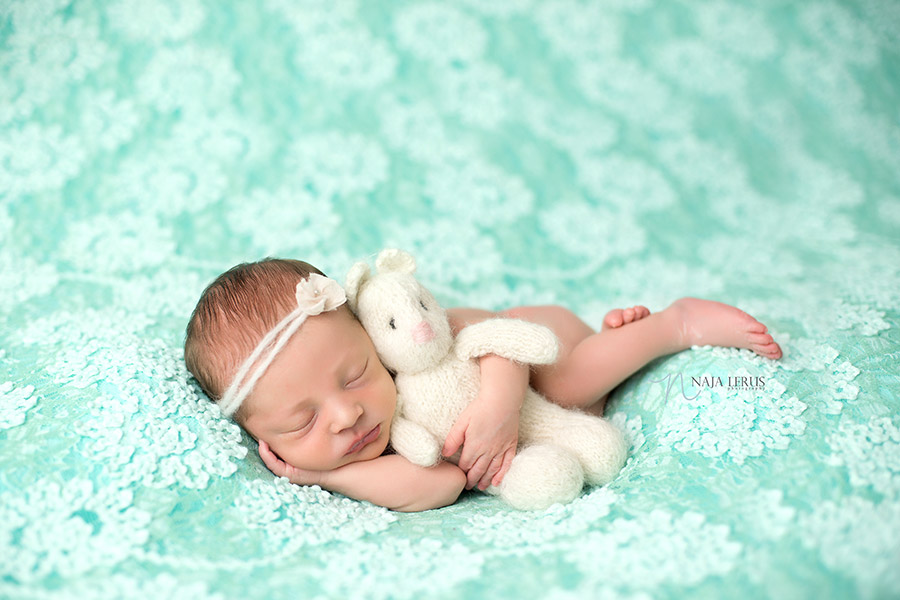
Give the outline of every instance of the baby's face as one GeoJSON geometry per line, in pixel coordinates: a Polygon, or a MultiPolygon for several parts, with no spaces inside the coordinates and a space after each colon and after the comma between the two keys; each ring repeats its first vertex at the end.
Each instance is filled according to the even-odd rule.
{"type": "Polygon", "coordinates": [[[356,461],[372,459],[382,454],[389,440],[390,426],[396,403],[396,391],[393,380],[378,358],[371,341],[363,328],[345,306],[336,310],[308,318],[285,346],[258,382],[247,401],[248,415],[243,425],[256,439],[266,441],[272,450],[287,463],[301,469],[325,471],[356,461]]]}

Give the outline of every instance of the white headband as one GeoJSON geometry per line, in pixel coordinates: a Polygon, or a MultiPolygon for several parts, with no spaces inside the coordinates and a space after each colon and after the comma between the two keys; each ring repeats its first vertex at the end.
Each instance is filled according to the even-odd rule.
{"type": "Polygon", "coordinates": [[[232,416],[238,409],[279,352],[308,317],[336,309],[346,301],[346,296],[342,287],[332,279],[312,272],[306,280],[301,280],[296,287],[297,307],[269,331],[243,363],[219,402],[222,412],[227,416],[232,416]],[[269,353],[263,358],[249,378],[244,381],[253,365],[267,349],[269,353]]]}

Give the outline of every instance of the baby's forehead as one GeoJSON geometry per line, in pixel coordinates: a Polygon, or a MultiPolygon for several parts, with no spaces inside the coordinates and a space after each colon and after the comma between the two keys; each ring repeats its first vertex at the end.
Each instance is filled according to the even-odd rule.
{"type": "Polygon", "coordinates": [[[337,309],[311,317],[307,321],[298,332],[301,343],[304,339],[308,342],[317,341],[325,342],[339,340],[345,345],[365,345],[371,343],[368,334],[361,323],[345,304],[337,309]]]}
{"type": "MultiPolygon", "coordinates": [[[[348,357],[354,357],[366,351],[372,345],[369,337],[362,325],[345,305],[335,310],[309,317],[292,336],[273,364],[276,370],[281,370],[285,362],[292,363],[298,367],[314,364],[324,368],[329,367],[348,357]]],[[[317,376],[319,372],[306,370],[308,375],[317,376]]]]}
{"type": "Polygon", "coordinates": [[[248,415],[252,413],[258,418],[274,415],[280,416],[285,407],[281,402],[274,401],[275,397],[287,392],[292,397],[315,392],[343,370],[352,370],[371,353],[372,346],[367,333],[349,309],[343,306],[336,310],[309,317],[292,337],[259,380],[246,401],[248,415]]]}

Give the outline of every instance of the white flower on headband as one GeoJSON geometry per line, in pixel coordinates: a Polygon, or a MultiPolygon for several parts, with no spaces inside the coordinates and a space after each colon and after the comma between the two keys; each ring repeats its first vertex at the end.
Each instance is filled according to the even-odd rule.
{"type": "Polygon", "coordinates": [[[308,315],[312,316],[335,309],[346,301],[345,291],[336,281],[315,273],[311,273],[306,280],[301,280],[296,287],[296,297],[299,309],[308,315]]]}

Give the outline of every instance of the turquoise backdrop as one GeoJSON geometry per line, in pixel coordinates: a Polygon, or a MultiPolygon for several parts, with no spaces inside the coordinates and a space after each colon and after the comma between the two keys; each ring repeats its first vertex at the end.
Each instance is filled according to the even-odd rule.
{"type": "Polygon", "coordinates": [[[429,1],[0,0],[0,598],[286,598],[900,598],[900,4],[894,1],[480,0],[429,1]],[[186,321],[203,287],[236,262],[274,255],[304,258],[341,280],[350,265],[387,245],[415,252],[423,279],[445,305],[499,309],[519,304],[564,303],[597,327],[610,308],[640,303],[658,311],[685,294],[735,303],[767,323],[786,356],[774,363],[742,350],[696,348],[655,362],[618,388],[608,412],[631,442],[630,460],[615,482],[542,513],[519,513],[484,495],[467,494],[449,508],[409,516],[276,479],[262,465],[253,442],[211,405],[185,371],[181,348],[186,321]],[[733,389],[692,381],[704,377],[756,381],[733,389]]]}

